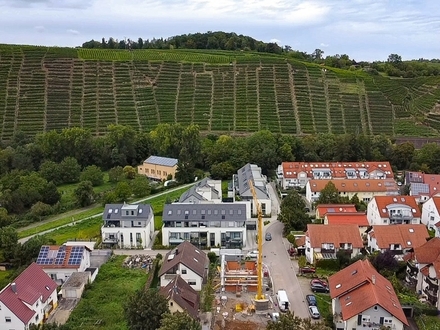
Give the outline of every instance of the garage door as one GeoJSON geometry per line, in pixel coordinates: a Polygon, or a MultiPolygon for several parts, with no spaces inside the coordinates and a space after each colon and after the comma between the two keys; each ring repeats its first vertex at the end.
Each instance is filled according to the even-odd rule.
{"type": "Polygon", "coordinates": [[[65,298],[77,298],[76,290],[65,290],[66,295],[65,298]]]}

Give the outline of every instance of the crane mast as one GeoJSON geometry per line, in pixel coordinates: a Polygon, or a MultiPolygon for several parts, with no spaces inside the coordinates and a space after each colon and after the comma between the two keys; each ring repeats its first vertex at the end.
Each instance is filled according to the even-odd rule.
{"type": "Polygon", "coordinates": [[[257,242],[258,246],[257,271],[258,276],[256,300],[264,300],[266,299],[263,293],[262,287],[263,285],[263,279],[262,258],[263,226],[262,213],[261,206],[258,200],[256,192],[253,181],[249,179],[249,186],[252,193],[253,199],[257,212],[258,222],[257,226],[258,230],[258,238],[257,242]]]}

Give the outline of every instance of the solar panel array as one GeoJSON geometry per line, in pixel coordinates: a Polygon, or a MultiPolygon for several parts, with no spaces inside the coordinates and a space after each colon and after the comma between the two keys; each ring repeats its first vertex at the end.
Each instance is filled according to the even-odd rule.
{"type": "Polygon", "coordinates": [[[48,246],[42,246],[42,247],[36,261],[37,264],[43,265],[47,265],[53,263],[53,259],[52,258],[48,258],[49,250],[50,252],[50,247],[48,246]]]}
{"type": "Polygon", "coordinates": [[[63,245],[62,247],[61,245],[56,256],[55,263],[55,265],[61,265],[65,262],[64,261],[66,254],[66,246],[63,245]]]}
{"type": "Polygon", "coordinates": [[[84,248],[83,246],[73,246],[70,255],[68,262],[68,265],[80,265],[83,256],[84,248]]]}

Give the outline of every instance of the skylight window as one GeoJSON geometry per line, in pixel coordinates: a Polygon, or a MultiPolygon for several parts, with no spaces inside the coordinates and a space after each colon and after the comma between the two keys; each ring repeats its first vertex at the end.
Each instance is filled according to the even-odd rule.
{"type": "Polygon", "coordinates": [[[339,288],[343,285],[340,284],[338,284],[335,286],[337,290],[339,288]]]}
{"type": "Polygon", "coordinates": [[[413,228],[409,228],[409,232],[412,233],[414,233],[414,229],[413,228]]]}

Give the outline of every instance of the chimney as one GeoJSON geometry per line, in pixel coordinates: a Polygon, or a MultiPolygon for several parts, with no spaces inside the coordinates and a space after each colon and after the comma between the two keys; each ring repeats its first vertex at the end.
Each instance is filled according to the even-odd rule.
{"type": "Polygon", "coordinates": [[[176,255],[178,255],[179,251],[176,247],[175,254],[176,255]]]}
{"type": "Polygon", "coordinates": [[[16,284],[14,281],[12,284],[11,282],[11,288],[12,290],[16,295],[17,291],[16,284]]]}
{"type": "Polygon", "coordinates": [[[376,281],[376,276],[374,275],[372,275],[372,284],[375,285],[376,281]]]}

